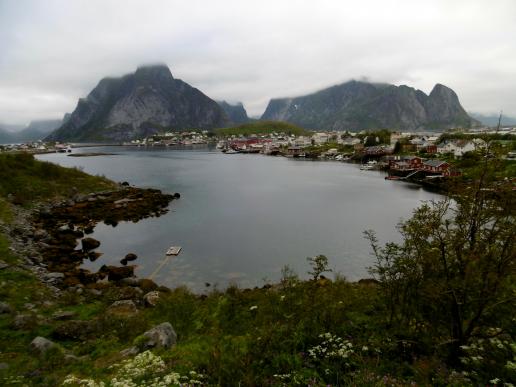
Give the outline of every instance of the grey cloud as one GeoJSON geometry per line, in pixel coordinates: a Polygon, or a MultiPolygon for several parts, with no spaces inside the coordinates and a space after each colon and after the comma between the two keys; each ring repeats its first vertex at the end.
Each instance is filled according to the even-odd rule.
{"type": "Polygon", "coordinates": [[[118,76],[133,71],[141,63],[166,62],[175,77],[183,79],[215,99],[242,101],[251,115],[261,114],[270,98],[299,95],[352,79],[366,78],[376,82],[405,83],[428,93],[437,81],[455,89],[467,110],[489,113],[502,109],[508,114],[516,115],[516,55],[512,42],[516,34],[516,2],[509,0],[490,1],[470,0],[419,2],[409,0],[313,1],[188,1],[45,0],[0,0],[0,121],[22,123],[38,118],[55,118],[74,108],[78,98],[85,96],[103,76],[118,76]]]}

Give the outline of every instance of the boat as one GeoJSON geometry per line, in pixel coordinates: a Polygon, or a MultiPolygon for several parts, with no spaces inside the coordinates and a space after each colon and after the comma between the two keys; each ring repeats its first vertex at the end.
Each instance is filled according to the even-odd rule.
{"type": "Polygon", "coordinates": [[[377,165],[377,161],[373,160],[371,160],[366,163],[367,164],[362,164],[360,167],[361,170],[370,170],[375,169],[376,165],[377,165]]]}
{"type": "Polygon", "coordinates": [[[227,149],[229,150],[226,150],[225,154],[234,154],[239,153],[239,152],[231,148],[227,149]]]}
{"type": "Polygon", "coordinates": [[[172,255],[177,256],[180,252],[183,249],[179,246],[172,246],[167,250],[166,254],[167,256],[171,256],[172,255]]]}

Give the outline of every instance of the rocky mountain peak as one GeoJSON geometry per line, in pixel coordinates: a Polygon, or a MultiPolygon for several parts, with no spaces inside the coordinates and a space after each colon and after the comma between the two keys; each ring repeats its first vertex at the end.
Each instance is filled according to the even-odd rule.
{"type": "Polygon", "coordinates": [[[149,81],[168,81],[174,79],[170,70],[167,65],[161,64],[151,65],[139,66],[134,74],[135,79],[149,81]]]}
{"type": "Polygon", "coordinates": [[[135,72],[118,78],[104,78],[89,94],[87,98],[79,100],[77,107],[65,123],[48,137],[49,140],[70,141],[121,141],[148,136],[164,130],[201,129],[209,129],[226,126],[229,120],[223,109],[214,101],[197,89],[178,79],[174,78],[166,65],[140,66],[135,72]]]}

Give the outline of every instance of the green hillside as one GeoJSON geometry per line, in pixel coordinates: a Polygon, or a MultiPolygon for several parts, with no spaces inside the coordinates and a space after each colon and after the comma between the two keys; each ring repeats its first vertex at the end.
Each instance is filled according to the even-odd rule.
{"type": "Polygon", "coordinates": [[[275,133],[282,133],[298,135],[306,135],[312,133],[309,131],[290,123],[279,121],[258,121],[244,124],[235,127],[215,129],[215,133],[220,136],[243,135],[247,136],[253,134],[261,135],[275,133]]]}
{"type": "Polygon", "coordinates": [[[35,200],[43,200],[59,196],[68,196],[74,193],[83,192],[89,192],[114,188],[114,183],[102,177],[92,176],[85,173],[77,169],[66,168],[47,162],[38,161],[30,154],[20,153],[18,154],[0,154],[0,197],[6,197],[11,195],[14,202],[18,204],[27,204],[35,200]]]}

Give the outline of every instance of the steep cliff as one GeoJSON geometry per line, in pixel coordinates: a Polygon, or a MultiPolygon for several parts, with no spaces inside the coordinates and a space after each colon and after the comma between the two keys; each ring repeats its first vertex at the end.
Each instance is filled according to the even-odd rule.
{"type": "Polygon", "coordinates": [[[65,141],[121,141],[151,135],[163,129],[176,130],[197,128],[208,129],[225,126],[229,123],[228,117],[217,103],[195,88],[180,80],[173,77],[166,65],[139,67],[135,73],[126,75],[120,78],[103,78],[85,99],[80,99],[75,110],[59,129],[52,133],[47,139],[65,141]]]}

